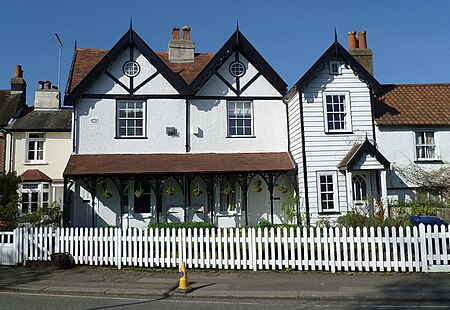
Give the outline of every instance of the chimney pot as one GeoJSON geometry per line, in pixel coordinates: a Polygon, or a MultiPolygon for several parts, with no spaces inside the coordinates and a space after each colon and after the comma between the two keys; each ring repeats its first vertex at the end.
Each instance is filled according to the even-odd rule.
{"type": "Polygon", "coordinates": [[[358,36],[359,48],[363,49],[367,49],[366,32],[367,31],[361,31],[363,32],[358,32],[358,36]]]}
{"type": "Polygon", "coordinates": [[[44,81],[38,81],[39,87],[39,89],[44,89],[44,81]]]}
{"type": "Polygon", "coordinates": [[[175,26],[174,25],[172,32],[172,39],[175,40],[180,40],[180,28],[175,26]]]}
{"type": "Polygon", "coordinates": [[[46,81],[45,83],[46,87],[46,89],[51,89],[51,82],[50,81],[46,81]]]}
{"type": "Polygon", "coordinates": [[[358,46],[356,38],[356,31],[352,31],[354,32],[349,32],[348,35],[348,41],[349,49],[353,48],[357,48],[358,46]]]}
{"type": "Polygon", "coordinates": [[[15,68],[15,78],[23,78],[23,73],[21,65],[16,65],[15,68]]]}
{"type": "Polygon", "coordinates": [[[183,29],[183,40],[191,40],[190,33],[191,28],[189,26],[185,26],[181,29],[183,29]]]}

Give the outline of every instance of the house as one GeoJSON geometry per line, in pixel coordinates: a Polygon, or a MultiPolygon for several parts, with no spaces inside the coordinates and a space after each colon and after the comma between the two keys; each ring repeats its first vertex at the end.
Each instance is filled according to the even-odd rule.
{"type": "Polygon", "coordinates": [[[109,225],[123,227],[142,227],[155,222],[207,221],[220,226],[235,226],[254,225],[261,221],[280,223],[285,221],[281,206],[288,194],[297,192],[296,167],[288,149],[286,107],[283,100],[287,85],[238,29],[215,54],[196,52],[190,28],[186,26],[181,29],[174,26],[167,52],[154,52],[132,28],[109,50],[76,48],[66,91],[65,104],[73,105],[74,117],[73,141],[74,149],[64,173],[66,193],[71,193],[65,204],[65,225],[79,227],[109,225]]]}
{"type": "Polygon", "coordinates": [[[376,133],[379,149],[389,160],[394,168],[387,174],[387,182],[389,198],[393,200],[406,201],[420,199],[420,194],[426,194],[417,185],[407,181],[398,171],[412,165],[416,166],[426,171],[439,169],[444,163],[450,163],[450,84],[408,84],[404,85],[383,85],[383,91],[376,105],[375,114],[376,133]]]}
{"type": "Polygon", "coordinates": [[[349,52],[336,39],[325,52],[288,92],[285,99],[288,105],[290,151],[298,167],[299,192],[301,196],[301,210],[308,223],[314,223],[321,219],[332,221],[354,209],[371,210],[374,197],[380,197],[385,208],[388,196],[387,185],[387,173],[390,169],[391,163],[377,145],[378,140],[375,127],[373,110],[377,97],[381,90],[381,86],[373,76],[372,51],[368,49],[365,32],[356,33],[352,31],[349,35],[349,52]]]}
{"type": "Polygon", "coordinates": [[[70,108],[61,108],[60,101],[60,93],[58,89],[51,86],[51,82],[39,81],[39,87],[35,93],[34,106],[25,108],[18,113],[5,129],[8,133],[6,162],[7,172],[15,171],[21,180],[19,187],[21,198],[20,213],[29,213],[48,206],[54,202],[59,203],[62,207],[63,199],[63,179],[62,174],[72,150],[71,134],[72,120],[72,113],[70,108]]]}
{"type": "Polygon", "coordinates": [[[23,77],[23,73],[22,69],[20,65],[16,65],[15,70],[15,74],[11,81],[11,90],[0,90],[0,173],[3,173],[5,170],[6,148],[6,141],[7,137],[6,133],[5,128],[13,117],[22,109],[25,107],[26,97],[26,82],[23,77]]]}

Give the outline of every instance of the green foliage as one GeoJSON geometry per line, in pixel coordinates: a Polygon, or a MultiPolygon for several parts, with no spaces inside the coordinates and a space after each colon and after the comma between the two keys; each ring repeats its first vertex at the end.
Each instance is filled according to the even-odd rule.
{"type": "Polygon", "coordinates": [[[297,207],[300,199],[300,196],[293,194],[289,194],[287,198],[285,199],[281,205],[281,211],[285,214],[287,218],[290,223],[293,223],[296,218],[300,218],[297,207]]]}
{"type": "Polygon", "coordinates": [[[20,179],[15,172],[11,173],[5,174],[0,175],[0,230],[10,230],[14,229],[17,225],[16,217],[19,198],[18,190],[20,179]]]}
{"type": "Polygon", "coordinates": [[[269,228],[278,228],[276,227],[284,228],[288,228],[288,229],[292,227],[295,228],[300,227],[299,225],[293,224],[271,224],[270,222],[266,221],[261,221],[254,227],[257,228],[262,228],[260,229],[269,228]]]}
{"type": "Polygon", "coordinates": [[[48,226],[59,227],[61,223],[62,215],[61,205],[57,202],[53,202],[51,205],[46,208],[41,208],[37,210],[23,216],[19,218],[19,223],[26,223],[32,226],[48,226]]]}
{"type": "Polygon", "coordinates": [[[390,209],[401,215],[406,215],[413,216],[411,215],[422,216],[437,216],[437,208],[444,208],[449,207],[448,203],[442,201],[438,201],[422,200],[424,201],[402,202],[397,202],[390,205],[390,209]]]}
{"type": "Polygon", "coordinates": [[[212,223],[208,222],[184,222],[180,223],[150,223],[147,228],[171,228],[169,229],[176,228],[174,229],[183,228],[201,228],[205,229],[207,228],[211,229],[216,228],[212,223]]]}

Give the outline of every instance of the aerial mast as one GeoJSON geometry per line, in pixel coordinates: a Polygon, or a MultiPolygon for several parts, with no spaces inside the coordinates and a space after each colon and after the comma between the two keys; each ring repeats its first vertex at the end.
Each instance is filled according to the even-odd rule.
{"type": "Polygon", "coordinates": [[[60,85],[61,69],[61,55],[63,43],[61,39],[57,33],[55,33],[55,36],[57,40],[58,44],[58,68],[57,83],[58,89],[60,89],[60,85]]]}

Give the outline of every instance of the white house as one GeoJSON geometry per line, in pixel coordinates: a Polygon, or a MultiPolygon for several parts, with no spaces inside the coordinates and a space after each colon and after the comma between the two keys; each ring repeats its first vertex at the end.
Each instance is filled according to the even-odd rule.
{"type": "Polygon", "coordinates": [[[376,133],[379,149],[389,160],[394,168],[388,174],[387,182],[389,198],[402,201],[415,200],[420,191],[415,185],[401,177],[397,170],[414,164],[425,170],[434,170],[440,168],[442,164],[450,162],[450,84],[410,84],[408,85],[384,85],[382,95],[376,105],[375,113],[376,133]]]}
{"type": "Polygon", "coordinates": [[[47,206],[54,202],[59,203],[62,207],[63,201],[63,178],[62,174],[72,151],[71,129],[72,125],[72,112],[70,108],[60,108],[59,90],[51,87],[51,83],[47,81],[44,88],[44,82],[39,82],[39,88],[35,94],[34,106],[24,108],[10,123],[6,128],[7,133],[6,172],[15,171],[21,179],[20,188],[21,198],[20,211],[25,214],[47,206]]]}
{"type": "Polygon", "coordinates": [[[387,182],[386,173],[390,168],[390,162],[377,147],[373,110],[374,102],[382,86],[372,77],[372,52],[367,48],[365,32],[360,32],[358,38],[354,32],[349,34],[350,53],[338,43],[337,39],[291,89],[285,97],[288,107],[290,151],[298,167],[299,190],[302,200],[301,210],[308,222],[315,222],[320,219],[334,220],[355,208],[368,208],[375,197],[380,197],[385,205],[387,201],[387,182]]]}
{"type": "Polygon", "coordinates": [[[110,50],[76,49],[66,91],[65,103],[74,106],[74,125],[73,129],[74,151],[64,172],[67,193],[74,193],[65,203],[66,226],[89,226],[110,225],[124,227],[141,227],[153,222],[208,221],[220,226],[234,226],[253,225],[263,220],[275,223],[284,221],[280,205],[289,192],[297,192],[296,167],[288,151],[286,107],[282,99],[286,91],[286,84],[242,34],[238,28],[216,54],[196,53],[194,43],[190,36],[190,28],[185,26],[180,39],[180,28],[174,27],[167,52],[154,52],[131,28],[110,50]]]}

